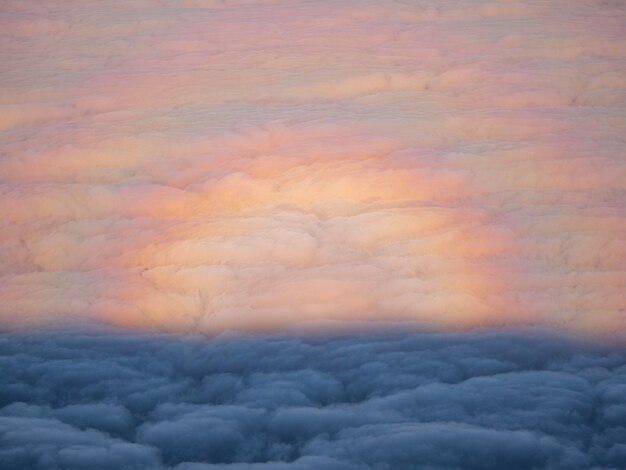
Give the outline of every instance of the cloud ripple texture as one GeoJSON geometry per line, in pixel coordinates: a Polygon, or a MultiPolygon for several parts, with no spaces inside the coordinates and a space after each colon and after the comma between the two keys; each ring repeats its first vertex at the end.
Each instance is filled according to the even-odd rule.
{"type": "MultiPolygon", "coordinates": [[[[94,321],[124,327],[213,334],[232,329],[269,331],[301,323],[368,321],[407,321],[442,330],[532,324],[587,336],[626,338],[626,3],[614,0],[388,0],[297,0],[63,1],[3,0],[0,6],[0,202],[0,324],[9,328],[94,321]]],[[[147,428],[140,435],[153,441],[159,430],[147,428]]],[[[429,430],[436,448],[438,429],[429,430]]]]}

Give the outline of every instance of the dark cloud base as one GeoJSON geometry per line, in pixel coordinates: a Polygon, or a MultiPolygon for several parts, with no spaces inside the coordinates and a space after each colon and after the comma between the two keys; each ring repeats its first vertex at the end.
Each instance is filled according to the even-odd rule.
{"type": "Polygon", "coordinates": [[[114,331],[9,333],[0,335],[0,469],[142,469],[175,468],[179,470],[228,469],[512,469],[553,469],[626,468],[626,350],[537,333],[486,332],[467,334],[377,333],[325,336],[223,336],[213,339],[160,335],[140,335],[114,331]]]}

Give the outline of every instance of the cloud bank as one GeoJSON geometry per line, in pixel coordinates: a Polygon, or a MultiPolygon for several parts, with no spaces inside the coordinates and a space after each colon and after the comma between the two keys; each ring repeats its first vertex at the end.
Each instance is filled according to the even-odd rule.
{"type": "Polygon", "coordinates": [[[120,332],[56,331],[32,333],[6,333],[0,336],[0,465],[4,468],[78,469],[91,468],[206,470],[211,469],[414,469],[617,469],[626,466],[626,351],[540,333],[485,332],[469,334],[384,333],[356,335],[223,335],[210,341],[192,336],[140,335],[120,332]]]}
{"type": "Polygon", "coordinates": [[[462,1],[178,1],[174,7],[158,0],[109,1],[3,1],[0,7],[0,37],[3,53],[0,77],[0,300],[0,323],[9,327],[89,320],[127,327],[214,333],[230,329],[269,330],[301,322],[399,320],[445,329],[508,325],[542,325],[587,335],[626,335],[626,190],[626,10],[623,2],[594,0],[462,1]]]}

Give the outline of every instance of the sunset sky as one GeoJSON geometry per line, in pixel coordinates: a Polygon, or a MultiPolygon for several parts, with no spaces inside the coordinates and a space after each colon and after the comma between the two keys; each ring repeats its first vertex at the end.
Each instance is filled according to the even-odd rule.
{"type": "Polygon", "coordinates": [[[483,327],[533,325],[585,336],[626,338],[626,18],[623,2],[606,0],[276,1],[137,1],[4,0],[0,8],[1,71],[0,78],[0,195],[0,325],[5,328],[94,323],[173,332],[270,331],[293,326],[333,328],[346,322],[414,322],[420,327],[444,331],[483,327]]]}
{"type": "Polygon", "coordinates": [[[0,470],[618,470],[626,464],[626,0],[0,0],[0,470]]]}

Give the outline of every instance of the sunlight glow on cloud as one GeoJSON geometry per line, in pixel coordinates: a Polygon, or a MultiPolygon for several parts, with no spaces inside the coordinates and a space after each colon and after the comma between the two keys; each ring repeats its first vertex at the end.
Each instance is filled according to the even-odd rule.
{"type": "Polygon", "coordinates": [[[174,8],[156,0],[82,2],[84,1],[3,1],[0,18],[3,57],[0,76],[0,277],[0,324],[18,326],[92,320],[123,326],[212,333],[228,329],[264,330],[320,321],[413,321],[433,328],[454,329],[487,326],[534,324],[585,334],[626,336],[626,8],[622,2],[592,0],[462,1],[179,1],[174,8]]]}

